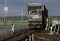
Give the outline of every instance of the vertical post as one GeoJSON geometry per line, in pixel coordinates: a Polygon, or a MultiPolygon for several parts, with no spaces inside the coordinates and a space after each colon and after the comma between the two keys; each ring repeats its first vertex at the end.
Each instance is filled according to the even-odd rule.
{"type": "Polygon", "coordinates": [[[12,22],[11,31],[11,35],[13,33],[14,35],[14,16],[12,16],[12,22]]]}
{"type": "Polygon", "coordinates": [[[51,23],[52,19],[50,17],[48,20],[48,31],[50,31],[50,28],[52,24],[51,23]]]}
{"type": "MultiPolygon", "coordinates": [[[[53,34],[52,29],[53,24],[50,28],[50,33],[53,34]]],[[[53,23],[53,17],[52,19],[52,25],[53,23]]]]}
{"type": "Polygon", "coordinates": [[[47,19],[46,26],[45,30],[48,30],[48,17],[47,19]]]}
{"type": "Polygon", "coordinates": [[[58,23],[59,23],[58,31],[58,34],[60,34],[60,18],[58,23]]]}
{"type": "Polygon", "coordinates": [[[48,17],[48,26],[47,30],[49,31],[50,24],[49,19],[48,17]]]}
{"type": "Polygon", "coordinates": [[[7,6],[7,0],[5,0],[5,6],[7,6]]]}
{"type": "MultiPolygon", "coordinates": [[[[54,33],[56,33],[56,21],[55,23],[54,33]]],[[[55,22],[56,20],[54,17],[55,22]]]]}
{"type": "Polygon", "coordinates": [[[31,41],[31,34],[29,37],[29,41],[31,41]]]}
{"type": "Polygon", "coordinates": [[[21,13],[22,17],[22,24],[24,30],[23,18],[23,12],[21,13]]]}
{"type": "Polygon", "coordinates": [[[5,18],[6,24],[6,28],[7,26],[7,21],[8,23],[7,18],[8,9],[7,4],[7,0],[5,0],[5,5],[4,10],[6,14],[5,13],[6,20],[5,18]]]}
{"type": "Polygon", "coordinates": [[[50,24],[50,18],[48,18],[48,30],[49,32],[50,24]]]}
{"type": "Polygon", "coordinates": [[[8,31],[8,23],[7,25],[8,21],[8,17],[7,16],[5,20],[6,22],[6,28],[8,31]]]}
{"type": "Polygon", "coordinates": [[[34,34],[32,34],[32,41],[34,41],[34,34]]]}
{"type": "Polygon", "coordinates": [[[14,24],[14,16],[12,16],[12,24],[14,24]]]}
{"type": "Polygon", "coordinates": [[[28,41],[28,39],[25,39],[25,41],[28,41]]]}
{"type": "Polygon", "coordinates": [[[7,24],[8,21],[7,20],[7,15],[6,13],[5,20],[5,36],[8,37],[7,35],[9,34],[7,34],[8,30],[7,27],[8,29],[7,24]]]}
{"type": "Polygon", "coordinates": [[[8,31],[7,26],[7,17],[8,9],[7,4],[7,0],[5,0],[5,4],[4,11],[6,16],[5,17],[5,24],[6,30],[5,28],[6,33],[5,31],[5,36],[7,36],[7,29],[8,31]]]}
{"type": "Polygon", "coordinates": [[[59,33],[59,18],[58,21],[58,27],[56,35],[57,34],[59,33]]]}
{"type": "Polygon", "coordinates": [[[18,15],[18,32],[20,29],[20,17],[18,15]]]}
{"type": "Polygon", "coordinates": [[[53,24],[56,24],[54,22],[54,18],[52,18],[52,28],[52,33],[54,33],[53,28],[54,30],[53,26],[55,26],[53,24]]]}

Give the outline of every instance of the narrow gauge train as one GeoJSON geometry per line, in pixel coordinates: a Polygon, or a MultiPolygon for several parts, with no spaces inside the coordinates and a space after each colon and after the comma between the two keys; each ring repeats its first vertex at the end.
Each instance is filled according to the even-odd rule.
{"type": "Polygon", "coordinates": [[[48,16],[48,12],[47,9],[46,9],[44,4],[40,3],[29,3],[28,6],[28,15],[29,27],[33,29],[37,29],[41,30],[45,29],[47,21],[48,16]]]}

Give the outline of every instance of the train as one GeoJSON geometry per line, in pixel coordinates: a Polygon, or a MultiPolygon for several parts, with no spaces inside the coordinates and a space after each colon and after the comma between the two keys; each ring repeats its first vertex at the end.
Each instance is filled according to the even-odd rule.
{"type": "Polygon", "coordinates": [[[33,29],[37,29],[41,30],[45,29],[47,22],[48,15],[48,11],[43,3],[29,3],[27,7],[28,7],[28,17],[29,25],[28,23],[29,27],[29,28],[33,29]]]}

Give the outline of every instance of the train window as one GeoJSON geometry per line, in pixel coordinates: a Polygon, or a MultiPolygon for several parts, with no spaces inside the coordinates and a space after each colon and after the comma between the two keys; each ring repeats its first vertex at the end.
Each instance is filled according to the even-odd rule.
{"type": "Polygon", "coordinates": [[[36,14],[37,14],[35,9],[31,9],[29,12],[29,14],[35,15],[36,14]]]}
{"type": "Polygon", "coordinates": [[[36,14],[36,10],[32,10],[31,14],[32,13],[34,16],[36,14]]]}
{"type": "Polygon", "coordinates": [[[40,11],[41,7],[41,6],[37,7],[29,7],[29,14],[36,15],[36,14],[40,14],[41,12],[40,13],[41,9],[40,11]]]}

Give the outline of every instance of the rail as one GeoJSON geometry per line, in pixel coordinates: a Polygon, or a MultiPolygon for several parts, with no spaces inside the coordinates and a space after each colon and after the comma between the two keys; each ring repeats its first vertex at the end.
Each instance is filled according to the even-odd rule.
{"type": "Polygon", "coordinates": [[[31,30],[26,30],[20,34],[16,35],[14,35],[14,36],[4,40],[2,41],[18,41],[24,39],[22,38],[27,38],[27,37],[35,32],[35,30],[33,30],[29,29],[31,30]]]}

